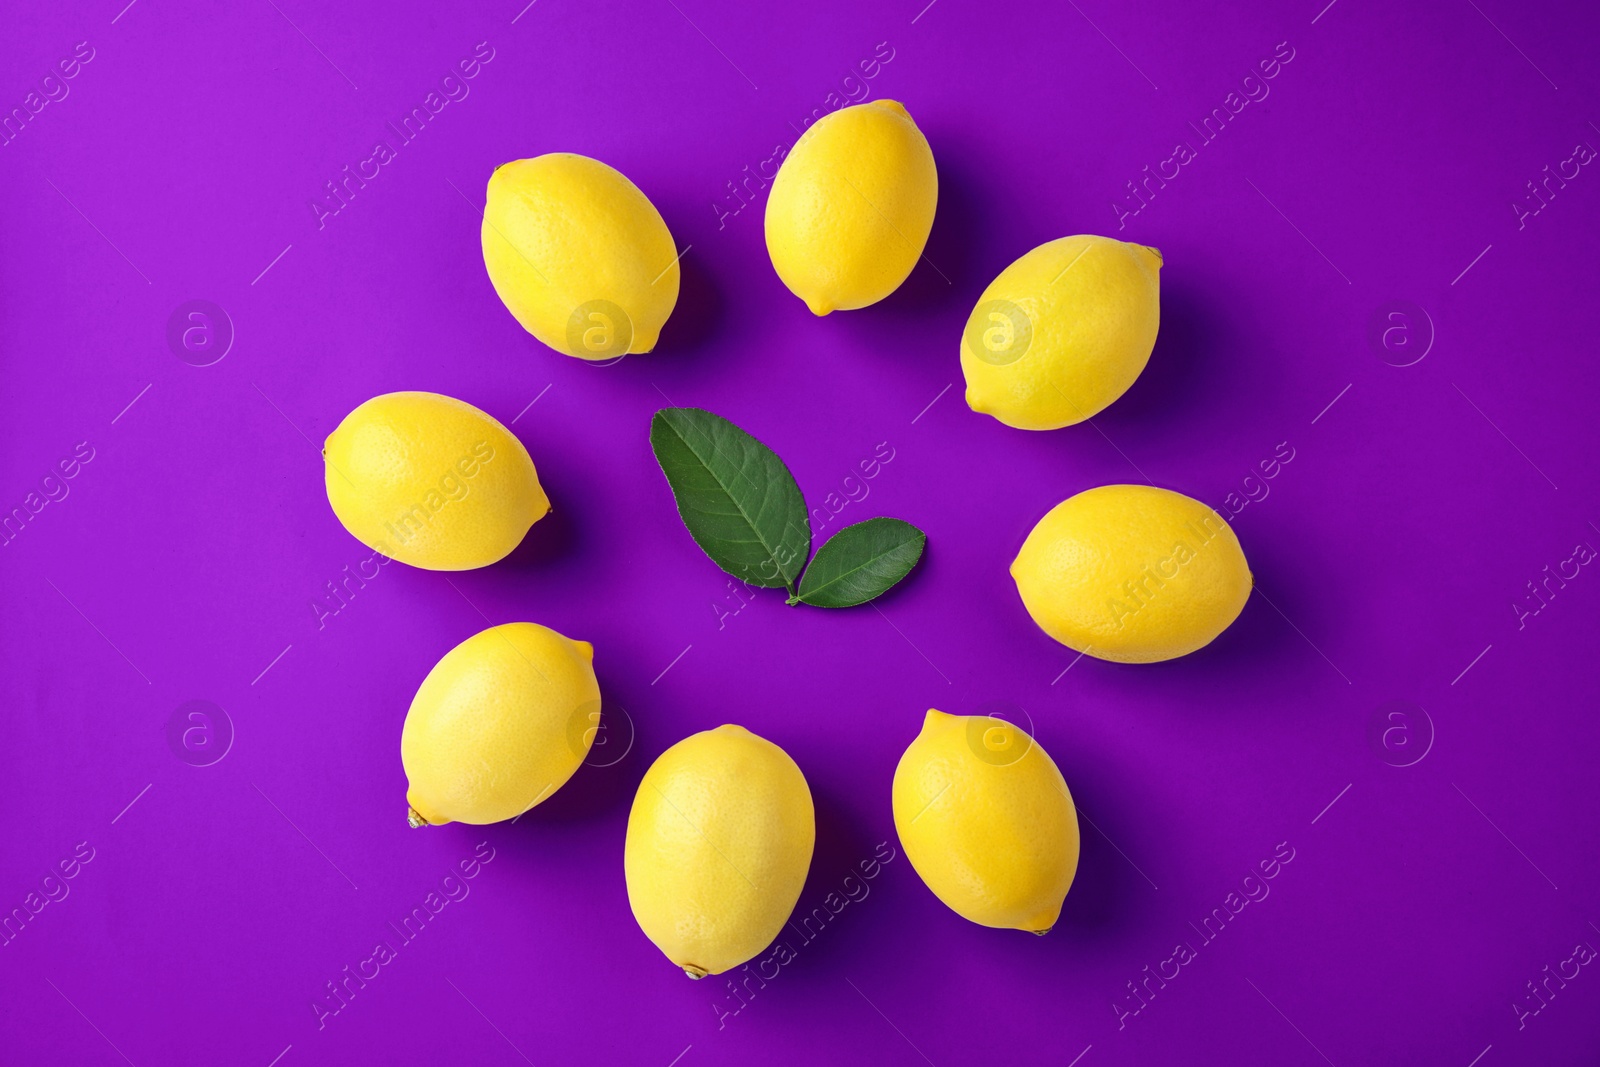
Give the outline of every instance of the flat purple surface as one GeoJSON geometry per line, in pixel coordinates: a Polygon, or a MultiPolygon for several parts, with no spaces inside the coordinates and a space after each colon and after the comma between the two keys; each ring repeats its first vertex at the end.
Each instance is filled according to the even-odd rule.
{"type": "Polygon", "coordinates": [[[1,509],[21,508],[0,549],[4,813],[0,909],[22,909],[0,948],[0,1060],[7,1064],[872,1063],[1589,1064],[1600,1042],[1600,868],[1594,658],[1600,600],[1595,350],[1600,219],[1594,5],[1550,2],[1207,4],[814,3],[792,6],[689,0],[612,3],[181,4],[112,1],[8,11],[0,49],[0,109],[23,108],[0,148],[1,509]],[[620,859],[631,795],[650,760],[684,735],[731,720],[778,742],[801,764],[817,799],[817,852],[795,927],[741,986],[685,980],[640,933],[628,910],[620,859]],[[1093,484],[1146,480],[1191,494],[1229,514],[1259,582],[1242,618],[1211,647],[1178,662],[1134,668],[1078,658],[1033,627],[1005,566],[1049,506],[1093,484]],[[1082,866],[1057,929],[1044,939],[976,927],[941,906],[899,852],[888,801],[893,766],[928,709],[1018,708],[1062,769],[1084,814],[1082,866]],[[493,165],[555,149],[591,154],[621,169],[655,201],[684,252],[682,296],[656,353],[597,368],[550,352],[520,329],[492,292],[479,257],[478,210],[493,165]],[[438,656],[485,625],[526,618],[593,642],[609,720],[591,767],[516,825],[407,830],[397,736],[412,693],[438,656]],[[400,388],[442,391],[485,408],[524,440],[558,509],[502,564],[454,577],[388,564],[341,602],[324,598],[371,555],[336,523],[323,494],[319,443],[359,401],[400,388]],[[1162,333],[1144,377],[1091,426],[1024,434],[964,408],[957,352],[962,323],[988,279],[1035,244],[1080,231],[1162,248],[1162,333]],[[843,507],[821,532],[880,513],[913,520],[930,534],[920,570],[873,608],[790,610],[774,592],[742,604],[682,528],[646,442],[650,412],[669,403],[714,409],[761,437],[791,464],[813,508],[843,507]],[[761,169],[814,113],[884,96],[906,102],[938,159],[941,202],[924,264],[880,306],[817,320],[776,279],[763,249],[761,169]],[[180,360],[168,320],[196,299],[223,309],[232,344],[180,360]],[[169,728],[188,701],[209,701],[219,760],[207,766],[169,728]],[[345,166],[378,170],[335,211],[311,207],[345,166]],[[441,109],[409,143],[388,127],[437,90],[441,109]],[[438,910],[409,941],[396,928],[433,893],[438,910]],[[485,841],[475,878],[443,883],[485,841]],[[477,48],[476,77],[440,85],[477,48]]]}

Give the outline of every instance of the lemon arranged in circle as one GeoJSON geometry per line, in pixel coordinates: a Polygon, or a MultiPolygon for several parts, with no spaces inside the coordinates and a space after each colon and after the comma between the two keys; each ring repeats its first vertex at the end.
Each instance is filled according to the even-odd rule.
{"type": "Polygon", "coordinates": [[[1089,419],[1121,396],[1141,374],[1153,349],[1159,325],[1159,272],[1163,259],[1156,249],[1097,236],[1070,236],[1039,246],[1012,263],[986,288],[968,319],[962,338],[961,355],[968,407],[1014,427],[1031,430],[1053,430],[1089,419]]]}
{"type": "Polygon", "coordinates": [[[1075,806],[1057,765],[1036,741],[1016,725],[988,716],[956,716],[929,709],[920,732],[901,757],[892,780],[892,807],[896,829],[909,861],[930,890],[956,913],[980,925],[1045,933],[1055,924],[1078,867],[1080,841],[1075,806]]]}
{"type": "Polygon", "coordinates": [[[810,792],[801,770],[781,748],[739,726],[725,725],[687,737],[664,752],[645,773],[629,815],[623,865],[631,909],[645,935],[674,963],[694,978],[723,972],[748,961],[773,941],[791,914],[809,870],[815,838],[814,808],[810,792]]]}
{"type": "Polygon", "coordinates": [[[625,176],[600,161],[573,153],[551,153],[498,166],[489,180],[481,231],[483,258],[494,289],[518,322],[544,344],[568,355],[587,360],[602,360],[651,351],[678,298],[680,279],[677,250],[664,220],[646,196],[625,176]]]}
{"type": "Polygon", "coordinates": [[[883,300],[905,280],[923,252],[936,210],[938,182],[933,156],[925,138],[903,105],[893,100],[880,100],[836,110],[807,129],[789,152],[774,181],[765,212],[765,235],[770,258],[782,282],[818,316],[840,309],[857,309],[883,300]]]}
{"type": "Polygon", "coordinates": [[[1155,662],[1183,656],[1208,644],[1238,617],[1251,591],[1253,579],[1240,545],[1230,526],[1210,507],[1182,494],[1146,485],[1109,485],[1086,490],[1056,505],[1032,530],[1009,569],[1028,613],[1047,634],[1069,647],[1105,660],[1129,663],[1155,662]]]}
{"type": "Polygon", "coordinates": [[[500,560],[519,544],[529,527],[551,509],[531,459],[522,443],[492,416],[459,400],[431,392],[396,392],[372,398],[348,414],[324,443],[325,485],[330,504],[342,524],[357,540],[389,557],[423,569],[452,571],[478,568],[500,560]]]}
{"type": "Polygon", "coordinates": [[[591,747],[599,720],[600,692],[592,665],[593,647],[538,624],[521,622],[491,627],[463,641],[444,656],[425,677],[412,702],[402,730],[401,755],[408,781],[409,821],[413,827],[453,822],[485,824],[513,818],[547,799],[571,777],[591,747]]]}

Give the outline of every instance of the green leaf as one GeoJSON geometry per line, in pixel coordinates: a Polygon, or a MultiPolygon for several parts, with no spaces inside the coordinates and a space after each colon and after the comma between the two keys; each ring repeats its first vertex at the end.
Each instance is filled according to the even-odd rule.
{"type": "Polygon", "coordinates": [[[903,579],[919,560],[926,542],[925,533],[909,523],[895,518],[877,517],[844,528],[823,544],[805,572],[798,594],[787,602],[835,608],[855,606],[875,598],[903,579]]]}
{"type": "Polygon", "coordinates": [[[672,491],[683,522],[701,549],[724,571],[752,585],[792,590],[810,552],[811,534],[806,506],[791,472],[770,449],[727,420],[700,408],[667,408],[656,412],[651,421],[650,444],[672,491]]]}

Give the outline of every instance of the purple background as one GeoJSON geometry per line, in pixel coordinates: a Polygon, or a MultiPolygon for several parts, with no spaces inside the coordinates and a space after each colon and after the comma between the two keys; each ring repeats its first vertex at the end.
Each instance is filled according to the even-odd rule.
{"type": "Polygon", "coordinates": [[[1244,4],[809,3],[788,8],[708,0],[614,3],[179,4],[111,1],[8,12],[0,103],[9,112],[83,39],[95,56],[0,152],[5,225],[0,245],[0,509],[18,508],[79,441],[94,455],[0,551],[6,790],[0,909],[18,908],[80,841],[94,856],[0,953],[0,1059],[9,1064],[674,1063],[1422,1063],[1592,1063],[1600,1037],[1600,973],[1586,966],[1519,1027],[1517,998],[1600,932],[1594,657],[1600,578],[1585,566],[1541,607],[1525,586],[1600,540],[1594,374],[1599,178],[1588,165],[1520,224],[1515,202],[1581,143],[1598,147],[1594,6],[1576,3],[1244,4]],[[799,908],[809,913],[885,841],[897,856],[810,942],[741,1008],[721,981],[687,982],[632,922],[620,867],[627,808],[647,763],[682,736],[731,720],[785,746],[807,774],[818,806],[817,852],[799,908]],[[1047,508],[1089,485],[1149,479],[1230,511],[1259,583],[1241,619],[1209,649],[1163,666],[1082,662],[1032,626],[1005,567],[1047,508]],[[1082,866],[1057,929],[1041,939],[973,926],[938,904],[897,849],[888,799],[893,766],[929,708],[1019,708],[1064,772],[1084,813],[1082,866]],[[441,390],[513,422],[558,509],[502,564],[453,577],[390,564],[320,626],[313,600],[369,555],[329,513],[317,448],[346,412],[374,393],[441,390]],[[490,623],[524,618],[593,642],[611,725],[596,763],[516,825],[408,830],[397,741],[409,697],[440,654],[490,623]],[[659,207],[684,253],[682,296],[656,353],[600,368],[555,355],[522,331],[496,299],[480,262],[477,211],[493,165],[555,149],[593,154],[627,173],[659,207]],[[880,513],[919,523],[931,540],[920,570],[873,608],[792,611],[769,591],[743,609],[680,525],[647,444],[648,417],[664,400],[726,414],[780,452],[817,508],[882,444],[894,457],[823,532],[880,513]],[[965,318],[988,279],[1033,245],[1079,231],[1131,238],[1164,251],[1162,332],[1144,377],[1091,426],[1024,434],[964,408],[956,351],[965,318]],[[729,187],[847,93],[904,100],[934,148],[942,189],[926,262],[880,306],[817,320],[780,285],[766,258],[757,178],[741,211],[729,187]],[[320,228],[310,203],[483,40],[494,51],[469,88],[320,228]],[[321,1029],[312,1003],[484,840],[495,859],[321,1029]],[[173,309],[196,298],[222,306],[238,335],[220,363],[189,366],[165,339],[173,309]],[[167,721],[191,699],[223,707],[237,736],[220,763],[191,767],[168,744],[167,721]],[[1282,41],[1294,56],[1211,144],[1192,131],[1282,41]],[[1194,930],[1283,841],[1295,856],[1213,943],[1194,930]],[[1182,138],[1197,155],[1119,229],[1116,202],[1182,138]],[[1135,1015],[1128,986],[1182,941],[1197,955],[1135,1015]],[[1417,305],[1385,346],[1371,332],[1395,300],[1417,305]],[[1295,455],[1271,480],[1250,479],[1283,442],[1295,455]]]}

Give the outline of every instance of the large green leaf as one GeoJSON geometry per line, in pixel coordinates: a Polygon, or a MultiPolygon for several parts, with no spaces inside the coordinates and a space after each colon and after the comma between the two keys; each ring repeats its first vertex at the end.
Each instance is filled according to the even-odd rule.
{"type": "Polygon", "coordinates": [[[752,585],[792,590],[810,552],[811,536],[808,514],[801,494],[790,471],[770,449],[727,420],[701,409],[666,407],[652,416],[650,444],[672,491],[682,520],[698,545],[724,571],[752,585]]]}
{"type": "Polygon", "coordinates": [[[895,518],[877,517],[844,528],[824,543],[805,572],[799,591],[789,602],[831,608],[850,607],[869,601],[892,587],[907,575],[921,557],[926,539],[925,533],[909,523],[895,518]]]}

